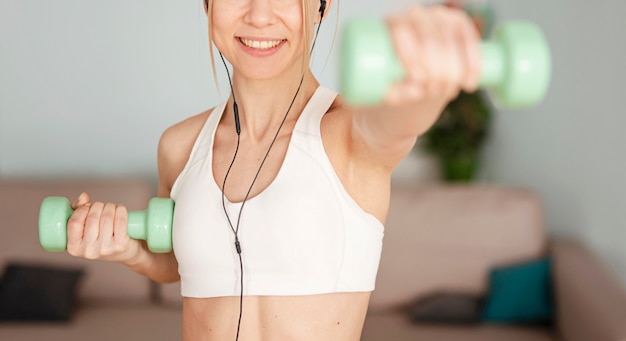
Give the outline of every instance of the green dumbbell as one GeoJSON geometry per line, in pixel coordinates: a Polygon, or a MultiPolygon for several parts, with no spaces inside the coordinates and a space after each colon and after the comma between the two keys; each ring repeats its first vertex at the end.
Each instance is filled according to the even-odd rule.
{"type": "MultiPolygon", "coordinates": [[[[542,100],[547,91],[551,75],[551,57],[547,42],[541,30],[534,24],[522,21],[512,21],[502,25],[497,29],[493,40],[482,42],[482,53],[480,86],[488,88],[499,105],[511,108],[522,108],[536,104],[542,100]]],[[[365,18],[351,21],[344,30],[341,43],[340,80],[341,91],[348,103],[359,105],[374,105],[381,102],[391,84],[404,78],[406,73],[396,55],[387,26],[382,20],[365,18]]]]}
{"type": "MultiPolygon", "coordinates": [[[[165,253],[172,250],[172,228],[174,201],[168,198],[152,198],[149,202],[147,211],[128,211],[128,236],[133,239],[146,240],[151,251],[157,253],[165,253]]],[[[41,246],[47,251],[56,252],[64,251],[67,246],[67,223],[73,212],[69,200],[63,197],[47,197],[41,203],[39,218],[39,237],[41,246]]]]}

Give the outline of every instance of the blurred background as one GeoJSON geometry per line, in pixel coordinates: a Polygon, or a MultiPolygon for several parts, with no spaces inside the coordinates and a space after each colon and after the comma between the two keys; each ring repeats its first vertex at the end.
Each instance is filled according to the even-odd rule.
{"type": "MultiPolygon", "coordinates": [[[[226,98],[228,92],[224,69],[217,63],[219,90],[214,84],[207,44],[206,19],[199,1],[132,0],[87,1],[83,0],[0,0],[0,179],[49,178],[138,177],[156,183],[156,148],[161,133],[172,124],[215,105],[226,98]]],[[[542,203],[548,237],[572,237],[585,243],[613,272],[622,286],[626,285],[626,158],[623,151],[626,146],[626,111],[622,106],[626,69],[622,60],[626,52],[625,24],[626,2],[614,0],[584,1],[499,0],[465,2],[489,6],[495,25],[506,20],[521,19],[533,21],[543,29],[552,51],[553,65],[552,83],[544,102],[525,110],[491,109],[484,143],[478,151],[477,169],[470,183],[526,188],[538,194],[542,203]]],[[[338,52],[342,26],[352,17],[381,15],[403,10],[416,0],[335,0],[321,30],[312,62],[313,69],[322,84],[338,90],[338,52]]],[[[397,186],[420,187],[443,181],[439,162],[421,141],[393,175],[397,186]]]]}

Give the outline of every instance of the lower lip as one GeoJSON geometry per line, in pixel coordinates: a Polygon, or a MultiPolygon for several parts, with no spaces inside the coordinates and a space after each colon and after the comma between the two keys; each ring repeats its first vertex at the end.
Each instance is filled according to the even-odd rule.
{"type": "Polygon", "coordinates": [[[265,57],[270,56],[274,54],[283,46],[286,41],[287,40],[282,40],[279,44],[271,48],[265,49],[257,49],[246,46],[239,38],[235,38],[236,40],[244,51],[249,54],[256,57],[265,57]]]}

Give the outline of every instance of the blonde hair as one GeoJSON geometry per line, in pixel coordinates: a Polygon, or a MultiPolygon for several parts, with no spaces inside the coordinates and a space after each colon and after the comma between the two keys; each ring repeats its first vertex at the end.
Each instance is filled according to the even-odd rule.
{"type": "MultiPolygon", "coordinates": [[[[319,13],[319,7],[316,8],[313,1],[307,0],[302,0],[302,13],[303,21],[304,41],[307,42],[311,42],[314,34],[314,25],[310,22],[311,18],[310,14],[314,11],[319,13]]],[[[216,88],[219,93],[219,84],[218,84],[213,46],[214,44],[213,35],[213,31],[211,28],[211,21],[213,10],[213,1],[208,0],[204,0],[204,3],[207,9],[207,15],[209,26],[208,38],[213,76],[216,88]]],[[[311,55],[310,45],[305,43],[303,46],[302,71],[308,67],[311,55]]],[[[331,46],[334,45],[336,35],[338,20],[338,14],[337,16],[335,24],[335,29],[331,46]]],[[[328,58],[330,55],[330,50],[329,52],[328,58]]]]}

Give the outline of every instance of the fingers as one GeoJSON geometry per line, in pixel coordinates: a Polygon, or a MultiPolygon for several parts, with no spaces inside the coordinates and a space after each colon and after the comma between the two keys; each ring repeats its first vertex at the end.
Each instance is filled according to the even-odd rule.
{"type": "Polygon", "coordinates": [[[86,193],[84,192],[80,194],[78,198],[71,203],[71,205],[72,209],[76,210],[79,206],[81,206],[89,204],[90,200],[90,196],[86,193]]]}
{"type": "Polygon", "coordinates": [[[116,222],[116,215],[118,208],[117,204],[112,203],[108,203],[104,204],[101,216],[100,217],[100,232],[99,234],[103,240],[104,239],[112,238],[114,233],[114,226],[116,222]]]}
{"type": "Polygon", "coordinates": [[[89,211],[86,218],[83,237],[81,244],[83,248],[85,258],[94,259],[98,257],[93,254],[94,245],[96,242],[100,234],[100,222],[102,214],[104,208],[104,204],[100,202],[96,202],[91,204],[89,211]]]}
{"type": "Polygon", "coordinates": [[[118,207],[115,213],[115,221],[114,225],[113,234],[114,242],[118,245],[128,241],[129,237],[128,236],[128,214],[127,209],[123,206],[118,206],[118,207]]]}
{"type": "MultiPolygon", "coordinates": [[[[419,35],[412,22],[412,18],[407,15],[400,15],[387,18],[387,24],[390,30],[393,45],[394,45],[399,60],[404,67],[407,75],[405,79],[392,85],[387,94],[385,102],[391,105],[398,105],[411,100],[418,101],[425,97],[426,93],[425,85],[428,78],[427,72],[429,71],[427,58],[423,52],[425,48],[419,35]],[[412,67],[405,67],[408,65],[412,67]]],[[[413,18],[417,18],[418,13],[414,13],[413,18]]]]}
{"type": "Polygon", "coordinates": [[[425,87],[428,96],[436,96],[440,94],[450,80],[448,74],[450,70],[454,65],[450,62],[451,58],[449,49],[449,30],[445,28],[441,22],[441,16],[439,12],[431,9],[428,12],[424,9],[419,8],[410,12],[412,26],[417,33],[417,38],[421,40],[423,49],[421,52],[424,56],[427,77],[425,87]]]}
{"type": "Polygon", "coordinates": [[[424,7],[418,6],[405,13],[388,19],[388,24],[397,55],[406,70],[406,79],[393,85],[386,98],[387,104],[394,104],[431,99],[448,101],[456,97],[461,89],[468,91],[474,91],[478,84],[480,69],[480,37],[470,18],[462,10],[452,9],[444,6],[424,7]]]}
{"type": "Polygon", "coordinates": [[[460,19],[462,28],[458,30],[460,44],[463,48],[467,64],[466,67],[466,77],[463,82],[463,89],[467,92],[473,92],[478,88],[482,69],[481,62],[482,55],[481,50],[481,37],[479,32],[470,18],[466,15],[460,15],[460,19]]]}
{"type": "Polygon", "coordinates": [[[415,66],[406,68],[408,78],[414,80],[424,80],[426,77],[427,65],[423,51],[426,50],[419,35],[419,30],[416,30],[412,21],[414,20],[420,23],[425,22],[420,20],[418,10],[414,10],[413,16],[401,15],[393,16],[387,19],[387,23],[391,33],[392,42],[397,52],[397,56],[403,65],[410,65],[415,66]]]}
{"type": "Polygon", "coordinates": [[[85,229],[86,220],[89,213],[89,207],[84,205],[76,207],[67,224],[67,248],[68,252],[72,255],[77,256],[81,255],[82,243],[84,235],[85,229]]]}
{"type": "Polygon", "coordinates": [[[78,206],[68,221],[67,232],[68,230],[68,243],[67,248],[69,253],[74,256],[90,259],[119,260],[123,260],[121,257],[129,247],[130,239],[127,234],[127,227],[128,215],[125,207],[111,203],[93,202],[95,203],[85,203],[85,199],[82,194],[75,202],[78,206]]]}

